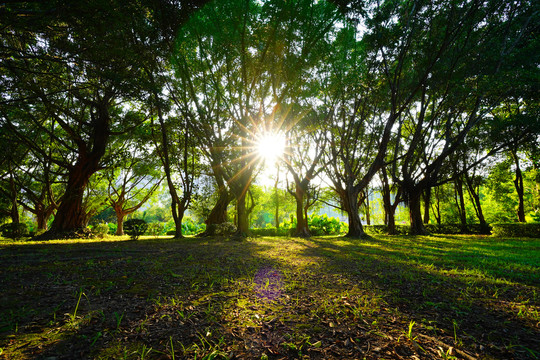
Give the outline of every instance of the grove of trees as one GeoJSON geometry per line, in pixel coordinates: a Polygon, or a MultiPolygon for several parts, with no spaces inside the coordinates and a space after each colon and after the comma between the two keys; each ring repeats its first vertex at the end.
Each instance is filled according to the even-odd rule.
{"type": "Polygon", "coordinates": [[[43,238],[71,237],[86,227],[92,217],[110,206],[116,215],[120,235],[124,218],[144,206],[160,186],[165,187],[177,238],[182,236],[182,222],[187,211],[203,215],[208,228],[233,218],[240,237],[250,233],[252,215],[263,202],[279,227],[280,209],[296,214],[296,235],[309,236],[308,211],[316,201],[333,205],[348,216],[348,237],[365,236],[361,213],[368,219],[374,190],[385,214],[380,219],[395,233],[397,205],[406,206],[412,233],[424,234],[426,222],[458,221],[464,232],[473,221],[487,228],[488,221],[529,221],[540,218],[540,36],[540,2],[529,0],[347,1],[282,0],[180,1],[154,0],[132,1],[110,0],[66,2],[62,0],[4,3],[0,9],[0,215],[3,221],[19,224],[22,208],[34,215],[43,238]],[[266,135],[284,135],[286,145],[275,169],[265,161],[257,145],[266,135]],[[269,175],[274,170],[274,188],[263,191],[256,183],[269,175]]]}

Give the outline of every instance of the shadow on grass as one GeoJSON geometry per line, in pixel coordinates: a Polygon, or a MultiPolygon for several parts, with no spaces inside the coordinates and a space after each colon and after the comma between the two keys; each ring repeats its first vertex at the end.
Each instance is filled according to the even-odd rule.
{"type": "Polygon", "coordinates": [[[270,284],[278,273],[270,271],[278,266],[272,260],[259,258],[256,254],[265,252],[268,246],[248,241],[243,242],[188,238],[179,240],[107,241],[15,245],[0,249],[0,283],[3,290],[0,312],[0,346],[8,356],[19,358],[117,358],[125,355],[129,358],[139,358],[149,350],[155,356],[165,356],[192,346],[183,353],[200,355],[216,349],[220,343],[225,327],[212,328],[225,317],[223,304],[231,299],[245,308],[252,302],[263,301],[265,296],[273,296],[271,291],[261,292],[253,278],[262,269],[258,282],[270,284]]]}
{"type": "Polygon", "coordinates": [[[308,257],[318,257],[329,264],[329,271],[339,273],[359,284],[368,284],[377,288],[390,308],[394,309],[424,327],[424,332],[438,328],[453,344],[464,343],[467,350],[473,354],[504,359],[538,358],[540,354],[540,319],[538,315],[539,306],[540,242],[533,241],[510,244],[502,242],[493,243],[490,239],[481,238],[468,242],[472,237],[378,237],[360,240],[342,239],[313,239],[314,247],[307,248],[303,254],[308,257]],[[531,253],[523,252],[524,248],[530,249],[531,253]]]}
{"type": "Polygon", "coordinates": [[[533,322],[538,305],[538,242],[491,245],[487,239],[468,237],[375,237],[362,240],[335,238],[263,238],[240,242],[206,238],[17,245],[0,248],[0,283],[5,301],[0,304],[0,346],[10,358],[173,358],[232,358],[259,359],[264,355],[271,359],[308,357],[316,359],[367,358],[440,358],[438,347],[447,352],[453,347],[467,352],[459,353],[498,359],[534,359],[538,354],[538,324],[533,322]],[[414,341],[407,328],[415,320],[414,331],[419,337],[414,341]]]}

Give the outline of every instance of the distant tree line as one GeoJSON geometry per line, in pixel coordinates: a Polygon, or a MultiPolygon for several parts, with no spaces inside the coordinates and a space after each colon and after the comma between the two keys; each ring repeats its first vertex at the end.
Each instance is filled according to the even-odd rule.
{"type": "MultiPolygon", "coordinates": [[[[268,133],[283,133],[288,142],[280,166],[296,208],[296,235],[309,236],[308,210],[318,199],[332,204],[348,215],[348,237],[365,236],[359,212],[369,209],[370,191],[378,188],[388,232],[395,233],[397,204],[407,205],[412,233],[423,234],[431,217],[440,222],[440,204],[448,201],[448,187],[453,185],[457,213],[465,230],[467,222],[466,204],[472,204],[479,223],[487,226],[480,187],[499,173],[511,171],[517,199],[516,220],[526,222],[525,198],[532,196],[530,212],[540,208],[539,177],[524,179],[539,168],[540,4],[536,1],[338,1],[286,0],[180,1],[153,0],[134,2],[114,0],[64,2],[50,1],[5,3],[0,10],[1,63],[0,68],[0,214],[18,224],[21,207],[34,214],[45,239],[76,233],[107,205],[117,216],[117,234],[122,234],[122,222],[128,214],[138,211],[160,185],[166,186],[177,238],[182,236],[182,221],[187,210],[204,203],[206,225],[225,223],[232,203],[239,236],[249,234],[249,216],[256,205],[252,183],[261,174],[263,162],[256,143],[268,133]],[[313,179],[323,179],[333,195],[321,196],[322,187],[313,179]],[[527,196],[526,181],[532,181],[535,193],[527,196]]],[[[278,220],[280,205],[276,178],[274,206],[278,220]]]]}

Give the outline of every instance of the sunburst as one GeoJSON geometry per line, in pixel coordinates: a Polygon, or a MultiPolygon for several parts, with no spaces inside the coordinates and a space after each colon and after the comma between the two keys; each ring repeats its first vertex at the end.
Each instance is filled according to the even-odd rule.
{"type": "Polygon", "coordinates": [[[280,132],[265,132],[260,134],[256,140],[256,148],[258,156],[263,160],[266,166],[270,167],[274,166],[279,159],[281,159],[284,153],[286,144],[286,138],[284,134],[280,132]]]}

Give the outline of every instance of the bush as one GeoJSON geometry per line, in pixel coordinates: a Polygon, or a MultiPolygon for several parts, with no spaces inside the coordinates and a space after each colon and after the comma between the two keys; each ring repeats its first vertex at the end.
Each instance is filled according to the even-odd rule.
{"type": "MultiPolygon", "coordinates": [[[[387,234],[388,232],[388,226],[386,225],[365,225],[364,227],[364,231],[369,234],[387,234]]],[[[406,225],[397,225],[395,226],[396,232],[395,236],[396,235],[407,235],[411,233],[410,228],[410,226],[406,225]]]]}
{"type": "Polygon", "coordinates": [[[536,210],[537,211],[530,212],[526,218],[529,223],[530,220],[531,221],[535,223],[540,223],[540,211],[536,210]],[[527,219],[528,216],[529,219],[527,219]]]}
{"type": "Polygon", "coordinates": [[[250,230],[252,235],[255,236],[278,236],[277,234],[277,230],[275,227],[271,228],[268,227],[264,228],[254,228],[250,230]]]}
{"type": "Polygon", "coordinates": [[[128,219],[124,224],[124,229],[125,233],[129,235],[132,240],[136,240],[147,231],[148,225],[143,219],[128,219]]]}
{"type": "Polygon", "coordinates": [[[313,214],[308,217],[308,226],[312,234],[317,236],[320,235],[338,235],[344,232],[346,228],[346,224],[341,222],[338,218],[328,217],[327,214],[319,215],[313,214]]]}
{"type": "Polygon", "coordinates": [[[153,236],[157,236],[160,235],[163,229],[164,228],[162,223],[151,223],[149,224],[148,225],[148,233],[153,236]]]}
{"type": "Polygon", "coordinates": [[[197,223],[190,219],[192,218],[186,218],[182,223],[182,234],[185,235],[195,235],[205,231],[206,229],[206,224],[202,223],[197,223]]]}
{"type": "MultiPolygon", "coordinates": [[[[461,224],[426,224],[425,227],[427,233],[436,234],[443,234],[447,235],[458,234],[462,234],[461,224]]],[[[487,228],[483,227],[479,224],[467,224],[467,234],[490,234],[491,227],[488,226],[487,228]]],[[[388,227],[385,225],[367,225],[363,227],[367,233],[372,234],[388,234],[388,227]]],[[[396,225],[396,235],[411,235],[410,225],[396,225]]]]}
{"type": "Polygon", "coordinates": [[[498,237],[523,237],[540,238],[540,224],[536,223],[502,223],[498,224],[492,224],[492,235],[498,237]]]}
{"type": "Polygon", "coordinates": [[[3,237],[14,239],[19,239],[23,237],[28,235],[28,228],[26,224],[22,223],[9,223],[5,224],[0,227],[0,231],[3,237]]]}
{"type": "Polygon", "coordinates": [[[208,235],[217,235],[226,236],[235,234],[237,231],[237,227],[233,224],[229,222],[224,222],[226,223],[216,224],[211,224],[206,227],[206,231],[208,235]]]}
{"type": "Polygon", "coordinates": [[[118,224],[109,222],[108,224],[107,222],[108,229],[109,227],[108,233],[111,234],[116,234],[117,229],[117,225],[118,224]]]}
{"type": "Polygon", "coordinates": [[[484,234],[489,235],[491,232],[491,226],[484,227],[479,224],[467,224],[467,230],[464,232],[462,231],[461,224],[426,224],[425,227],[428,233],[443,234],[464,234],[462,233],[471,234],[484,234]]]}
{"type": "MultiPolygon", "coordinates": [[[[313,214],[308,217],[308,226],[313,236],[330,235],[337,235],[345,233],[347,230],[347,224],[334,217],[329,217],[325,214],[321,215],[313,214]]],[[[289,236],[295,233],[296,225],[296,219],[291,219],[291,221],[286,220],[280,224],[280,228],[276,228],[270,224],[267,224],[265,228],[250,229],[252,234],[258,236],[289,236]]]]}
{"type": "Polygon", "coordinates": [[[105,223],[101,223],[96,225],[92,228],[92,231],[97,237],[102,238],[106,236],[108,234],[109,230],[109,226],[105,223]]]}

